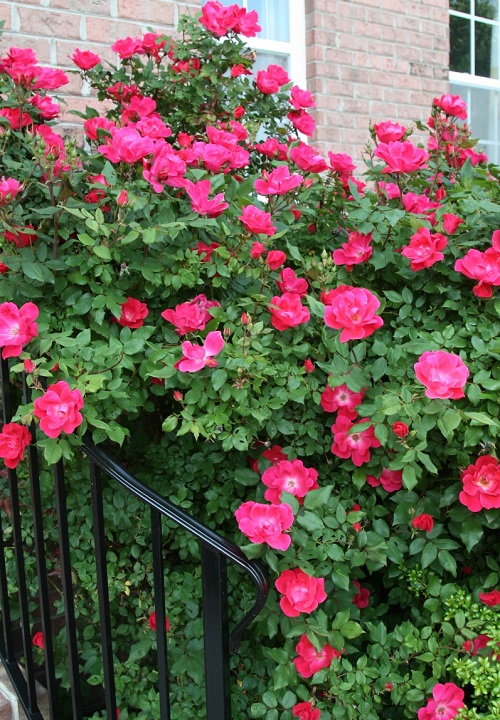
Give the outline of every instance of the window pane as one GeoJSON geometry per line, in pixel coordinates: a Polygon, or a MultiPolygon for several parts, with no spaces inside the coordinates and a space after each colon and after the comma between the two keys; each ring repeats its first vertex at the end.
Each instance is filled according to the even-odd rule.
{"type": "Polygon", "coordinates": [[[289,0],[247,0],[247,6],[248,10],[256,10],[258,14],[262,31],[258,36],[262,38],[286,42],[290,41],[289,27],[290,23],[289,18],[289,0]]]}
{"type": "Polygon", "coordinates": [[[498,0],[475,0],[475,15],[493,20],[498,19],[498,0]]]}
{"type": "Polygon", "coordinates": [[[269,65],[273,64],[282,66],[285,70],[289,71],[289,56],[281,54],[262,51],[257,52],[256,60],[254,66],[254,74],[259,70],[266,70],[269,65]]]}
{"type": "Polygon", "coordinates": [[[471,73],[470,29],[470,21],[466,19],[457,17],[450,15],[450,70],[458,72],[467,73],[471,73]]]}
{"type": "Polygon", "coordinates": [[[459,12],[470,13],[471,11],[471,0],[450,0],[450,10],[461,11],[459,12]]]}
{"type": "MultiPolygon", "coordinates": [[[[493,33],[497,29],[488,24],[476,21],[475,26],[475,74],[484,77],[493,77],[492,72],[492,45],[493,33]]],[[[495,62],[495,66],[498,64],[495,62]]]]}
{"type": "Polygon", "coordinates": [[[468,120],[474,138],[479,138],[478,149],[483,148],[490,162],[498,163],[500,159],[500,130],[499,126],[500,108],[500,91],[474,87],[475,86],[452,83],[449,90],[453,94],[458,94],[468,103],[468,120]]]}

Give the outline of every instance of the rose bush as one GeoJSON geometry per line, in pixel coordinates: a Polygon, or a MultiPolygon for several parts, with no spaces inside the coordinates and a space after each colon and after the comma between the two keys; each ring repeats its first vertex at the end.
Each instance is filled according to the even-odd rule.
{"type": "MultiPolygon", "coordinates": [[[[275,64],[252,75],[253,56],[240,37],[258,32],[255,14],[209,1],[199,18],[182,18],[176,39],[152,33],[114,43],[121,62],[113,67],[76,48],[72,60],[108,110],[104,116],[90,106],[82,118],[90,153],[56,132],[57,104],[49,94],[68,80],[62,72],[41,67],[32,51],[9,48],[0,58],[1,231],[0,346],[14,373],[26,371],[33,395],[0,434],[0,456],[23,477],[27,435],[18,429],[36,420],[38,448],[49,465],[66,458],[70,500],[78,504],[72,520],[84,642],[84,671],[90,685],[99,684],[103,671],[97,654],[95,593],[88,559],[92,542],[84,512],[88,492],[77,450],[83,432],[114,448],[144,480],[238,542],[268,565],[274,590],[232,666],[235,716],[285,720],[295,717],[329,718],[498,718],[498,644],[500,488],[496,443],[500,428],[499,304],[495,294],[500,281],[499,172],[475,146],[465,121],[465,103],[455,95],[435,99],[427,126],[425,148],[413,141],[413,130],[388,120],[372,127],[364,180],[355,176],[352,158],[344,153],[319,154],[296,134],[313,132],[312,97],[275,64]]],[[[119,651],[117,690],[122,718],[154,718],[158,704],[149,657],[154,644],[146,513],[126,496],[110,491],[114,621],[119,651]]],[[[179,718],[203,717],[199,593],[195,586],[196,547],[171,532],[167,600],[173,677],[195,680],[174,689],[179,718]]],[[[251,600],[236,571],[231,571],[235,617],[251,600]]],[[[64,638],[58,638],[62,669],[64,638]]],[[[48,473],[44,490],[51,499],[48,473]]]]}

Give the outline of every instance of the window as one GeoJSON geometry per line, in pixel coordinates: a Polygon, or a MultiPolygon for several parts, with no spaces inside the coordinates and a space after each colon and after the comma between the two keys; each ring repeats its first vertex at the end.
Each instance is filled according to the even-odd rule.
{"type": "MultiPolygon", "coordinates": [[[[305,31],[305,17],[304,0],[220,0],[224,6],[237,4],[242,7],[246,7],[248,11],[257,10],[262,31],[254,38],[245,38],[248,45],[257,52],[255,71],[267,68],[269,64],[278,64],[283,66],[288,72],[293,81],[302,88],[306,88],[305,31]]],[[[203,0],[201,4],[205,4],[207,0],[203,0]]]]}
{"type": "Polygon", "coordinates": [[[500,30],[500,0],[450,0],[450,84],[452,93],[461,95],[468,105],[470,122],[473,136],[478,137],[490,161],[500,163],[500,30]]]}

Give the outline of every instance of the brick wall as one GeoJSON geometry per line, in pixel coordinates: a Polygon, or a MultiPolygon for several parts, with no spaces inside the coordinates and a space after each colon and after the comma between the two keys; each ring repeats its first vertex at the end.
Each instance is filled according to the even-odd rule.
{"type": "MultiPolygon", "coordinates": [[[[317,102],[317,130],[315,140],[323,149],[347,152],[359,160],[362,148],[368,137],[367,130],[369,122],[390,119],[404,123],[416,118],[426,119],[432,98],[448,90],[448,0],[306,0],[306,36],[308,88],[315,94],[317,102]]],[[[138,35],[148,27],[171,33],[176,24],[179,13],[198,10],[202,0],[187,2],[166,0],[0,0],[0,20],[6,20],[2,45],[4,49],[12,45],[33,47],[41,62],[65,69],[74,67],[68,57],[76,47],[98,53],[103,58],[116,63],[116,56],[108,47],[118,38],[138,35]]],[[[83,110],[88,103],[88,88],[82,87],[79,75],[72,75],[70,84],[58,95],[69,104],[63,106],[63,121],[70,127],[77,125],[77,119],[68,113],[69,109],[83,110]]]]}
{"type": "MultiPolygon", "coordinates": [[[[140,35],[148,27],[171,34],[181,12],[199,10],[200,1],[184,2],[169,0],[14,0],[0,0],[0,20],[5,20],[4,33],[1,39],[2,55],[9,46],[33,47],[41,63],[64,69],[76,69],[69,57],[76,48],[97,53],[104,59],[116,63],[117,57],[109,48],[117,38],[140,35]]],[[[84,111],[86,104],[96,105],[95,100],[88,101],[89,89],[82,86],[80,75],[70,75],[70,83],[57,92],[57,96],[67,104],[61,103],[62,120],[69,130],[78,126],[78,120],[67,111],[72,109],[84,111]]]]}
{"type": "Polygon", "coordinates": [[[368,138],[369,120],[376,122],[386,119],[407,123],[413,119],[427,120],[432,99],[448,91],[449,21],[447,0],[306,0],[306,39],[308,87],[315,94],[317,103],[317,130],[315,140],[319,145],[338,152],[347,152],[359,160],[362,148],[368,138]]]}

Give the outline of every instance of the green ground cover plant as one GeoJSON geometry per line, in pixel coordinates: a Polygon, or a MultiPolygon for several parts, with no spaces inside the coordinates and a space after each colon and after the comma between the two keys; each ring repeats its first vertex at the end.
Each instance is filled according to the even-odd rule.
{"type": "MultiPolygon", "coordinates": [[[[85,431],[109,448],[146,482],[237,543],[268,567],[272,589],[268,602],[232,663],[234,716],[279,720],[495,718],[499,718],[500,474],[496,445],[499,428],[500,228],[499,171],[471,140],[464,101],[450,94],[435,99],[427,123],[404,127],[390,120],[370,126],[362,179],[347,153],[321,153],[303,140],[314,132],[312,94],[293,85],[281,66],[253,73],[254,56],[243,40],[259,31],[255,13],[209,1],[199,16],[182,18],[175,38],[151,33],[115,42],[116,67],[76,48],[72,60],[98,96],[83,118],[87,149],[57,133],[58,106],[50,94],[68,80],[62,71],[42,68],[30,49],[9,48],[0,57],[0,244],[0,346],[14,373],[26,372],[34,396],[0,432],[0,454],[8,467],[18,467],[22,497],[30,507],[24,457],[32,419],[40,425],[36,444],[48,467],[63,458],[67,467],[83,669],[90,694],[101,682],[88,487],[78,448],[85,431]]],[[[155,640],[147,513],[127,496],[109,487],[106,504],[120,718],[153,718],[159,713],[152,656],[155,640]]],[[[168,634],[174,690],[172,718],[203,718],[202,633],[196,545],[171,528],[168,533],[168,634]]],[[[236,571],[231,571],[232,613],[236,618],[252,599],[236,571]]],[[[68,687],[63,630],[56,639],[62,692],[68,687]]],[[[52,503],[49,472],[44,475],[44,496],[52,503]]],[[[27,543],[32,532],[28,512],[23,519],[27,543]]],[[[47,514],[47,543],[56,535],[47,514]]],[[[48,566],[57,577],[57,553],[48,566]]]]}

